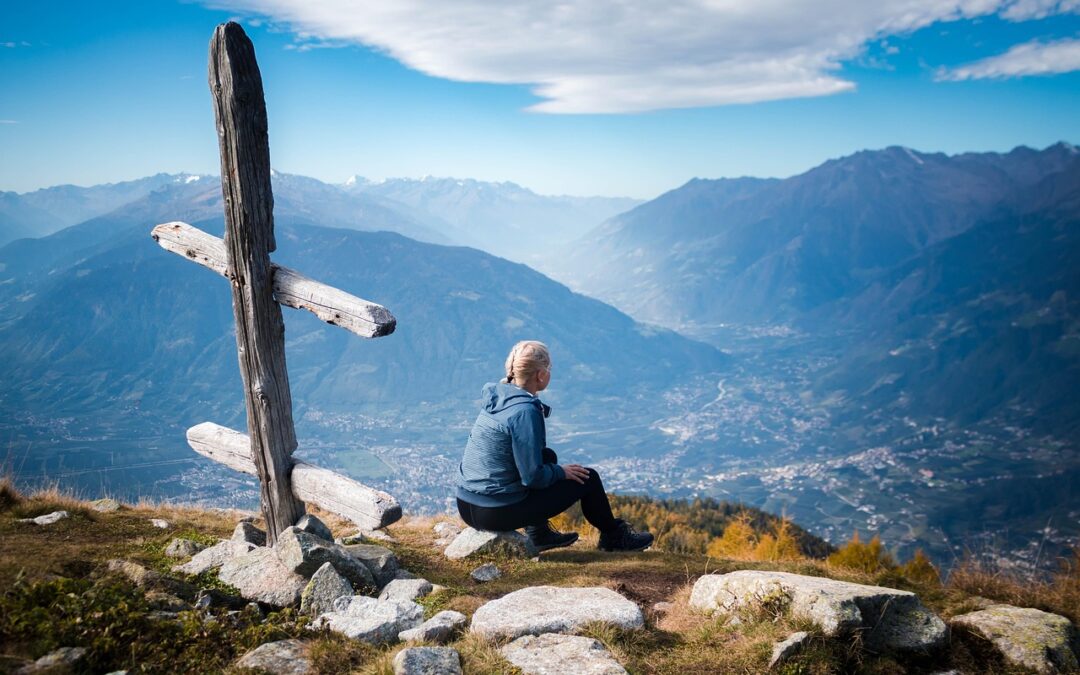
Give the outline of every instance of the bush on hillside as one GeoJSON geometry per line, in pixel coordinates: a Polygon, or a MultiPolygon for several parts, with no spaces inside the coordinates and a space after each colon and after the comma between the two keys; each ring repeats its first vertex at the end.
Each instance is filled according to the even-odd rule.
{"type": "Polygon", "coordinates": [[[857,529],[850,540],[838,550],[827,558],[828,564],[835,566],[863,572],[870,575],[896,568],[896,564],[891,555],[884,547],[879,537],[875,535],[869,542],[861,542],[857,529]]]}

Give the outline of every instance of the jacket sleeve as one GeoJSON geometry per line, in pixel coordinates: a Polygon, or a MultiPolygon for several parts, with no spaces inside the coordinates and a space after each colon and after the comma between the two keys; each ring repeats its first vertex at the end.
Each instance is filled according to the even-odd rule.
{"type": "Polygon", "coordinates": [[[525,410],[509,419],[508,424],[511,437],[514,460],[524,486],[533,489],[541,489],[549,486],[566,477],[562,468],[554,464],[543,464],[542,451],[546,444],[546,435],[545,424],[541,411],[530,405],[525,410]]]}

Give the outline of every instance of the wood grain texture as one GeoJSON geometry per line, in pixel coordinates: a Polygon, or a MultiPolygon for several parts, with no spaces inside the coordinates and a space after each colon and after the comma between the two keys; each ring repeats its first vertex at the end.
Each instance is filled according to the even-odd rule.
{"type": "MultiPolygon", "coordinates": [[[[374,529],[384,527],[400,519],[402,514],[400,506],[392,496],[334,472],[295,459],[292,471],[292,486],[297,498],[349,519],[362,529],[374,529]]],[[[196,452],[238,471],[257,476],[257,470],[249,454],[250,440],[245,434],[207,421],[187,430],[187,442],[196,452]]]]}
{"type": "Polygon", "coordinates": [[[305,512],[303,502],[295,497],[289,478],[296,441],[284,347],[284,327],[279,304],[274,299],[269,254],[275,247],[267,117],[262,82],[253,46],[239,24],[230,22],[217,26],[209,48],[209,78],[219,142],[226,231],[224,240],[228,277],[231,283],[239,363],[244,386],[251,454],[260,476],[262,509],[267,525],[268,543],[272,545],[280,532],[294,524],[305,512]]]}
{"type": "MultiPolygon", "coordinates": [[[[274,297],[280,304],[309,311],[325,322],[338,326],[361,337],[372,338],[391,334],[396,329],[396,320],[386,308],[309,278],[294,270],[271,263],[274,297]]],[[[154,228],[152,236],[162,248],[188,258],[227,278],[226,248],[222,240],[181,221],[159,224],[154,228]]]]}

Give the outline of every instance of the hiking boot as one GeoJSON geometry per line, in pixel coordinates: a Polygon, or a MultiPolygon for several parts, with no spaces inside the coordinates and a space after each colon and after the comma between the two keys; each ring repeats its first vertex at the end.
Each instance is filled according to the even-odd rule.
{"type": "Polygon", "coordinates": [[[638,533],[624,520],[616,518],[616,527],[606,532],[601,532],[598,545],[599,549],[605,551],[640,551],[650,547],[655,537],[649,533],[638,533]]]}
{"type": "Polygon", "coordinates": [[[526,534],[537,551],[540,552],[555,548],[569,546],[576,542],[579,536],[576,532],[566,533],[562,533],[550,527],[550,523],[546,522],[541,525],[529,526],[524,528],[526,534]]]}

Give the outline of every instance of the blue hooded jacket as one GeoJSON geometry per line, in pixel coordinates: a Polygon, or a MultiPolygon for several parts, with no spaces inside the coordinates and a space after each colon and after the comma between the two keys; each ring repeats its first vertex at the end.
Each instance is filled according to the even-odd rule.
{"type": "Polygon", "coordinates": [[[481,410],[471,431],[459,469],[457,497],[463,501],[482,507],[499,507],[519,502],[525,498],[529,489],[543,489],[565,477],[561,467],[543,463],[542,452],[546,444],[545,418],[550,409],[535,396],[515,385],[503,383],[489,383],[482,388],[481,410]]]}

